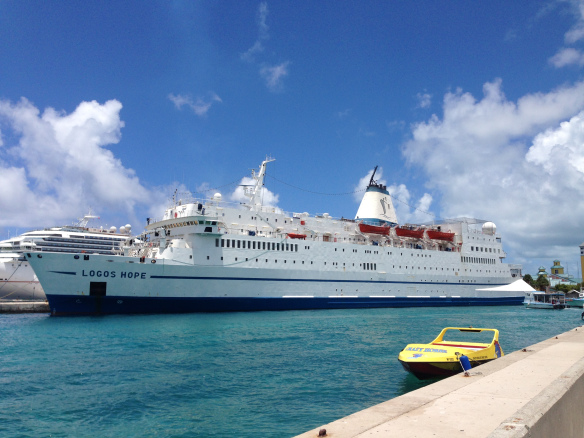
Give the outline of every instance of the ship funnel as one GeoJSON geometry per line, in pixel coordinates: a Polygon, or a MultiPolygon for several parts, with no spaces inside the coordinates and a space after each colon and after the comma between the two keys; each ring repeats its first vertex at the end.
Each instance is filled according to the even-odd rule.
{"type": "Polygon", "coordinates": [[[378,166],[376,166],[371,177],[370,181],[357,212],[355,219],[372,225],[397,224],[397,216],[390,196],[385,185],[375,182],[374,177],[378,166]]]}

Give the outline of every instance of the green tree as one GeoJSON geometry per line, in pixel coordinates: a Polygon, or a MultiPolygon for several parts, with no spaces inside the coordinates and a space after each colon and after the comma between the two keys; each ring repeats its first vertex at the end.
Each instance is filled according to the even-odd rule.
{"type": "Polygon", "coordinates": [[[547,286],[549,286],[549,281],[543,275],[539,275],[536,281],[535,282],[535,288],[540,291],[544,291],[547,286]]]}
{"type": "Polygon", "coordinates": [[[532,287],[534,287],[535,282],[530,274],[527,274],[523,276],[523,280],[532,287]]]}

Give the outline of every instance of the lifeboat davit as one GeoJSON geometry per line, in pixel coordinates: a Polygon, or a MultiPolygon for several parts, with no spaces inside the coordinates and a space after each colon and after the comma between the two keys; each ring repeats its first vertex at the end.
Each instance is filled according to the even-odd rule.
{"type": "Polygon", "coordinates": [[[430,239],[436,240],[440,240],[452,242],[454,238],[455,233],[443,232],[435,230],[429,230],[428,229],[427,234],[430,239]]]}
{"type": "Polygon", "coordinates": [[[420,239],[423,237],[424,229],[413,229],[407,228],[397,227],[395,228],[397,236],[402,237],[407,237],[420,239]]]}
{"type": "Polygon", "coordinates": [[[389,225],[377,226],[361,223],[359,223],[359,229],[362,233],[373,234],[385,235],[389,235],[390,230],[391,228],[389,225]]]}
{"type": "Polygon", "coordinates": [[[305,240],[307,236],[308,235],[303,234],[289,233],[287,233],[288,237],[292,239],[300,239],[305,240]]]}

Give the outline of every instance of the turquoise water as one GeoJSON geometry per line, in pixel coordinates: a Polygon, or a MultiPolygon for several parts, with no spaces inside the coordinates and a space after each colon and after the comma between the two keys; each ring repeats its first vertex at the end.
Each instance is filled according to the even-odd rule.
{"type": "Polygon", "coordinates": [[[507,354],[581,325],[581,311],[569,309],[563,311],[527,310],[521,307],[467,307],[461,308],[377,309],[170,315],[155,315],[59,318],[46,315],[0,315],[0,436],[21,437],[140,437],[144,436],[165,437],[281,437],[292,436],[428,384],[404,372],[396,359],[400,350],[409,342],[430,342],[444,326],[492,327],[501,330],[500,343],[507,354]]]}

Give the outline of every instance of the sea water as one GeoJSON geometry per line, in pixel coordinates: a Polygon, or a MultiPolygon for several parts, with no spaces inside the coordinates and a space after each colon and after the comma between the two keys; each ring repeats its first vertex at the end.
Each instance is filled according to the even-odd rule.
{"type": "Polygon", "coordinates": [[[295,435],[431,383],[418,380],[403,370],[397,360],[398,354],[407,343],[429,343],[445,326],[470,326],[500,329],[500,345],[506,354],[577,327],[582,323],[580,311],[573,309],[559,311],[531,310],[515,307],[474,307],[341,310],[87,317],[51,317],[45,314],[0,315],[0,437],[221,437],[285,437],[295,435]]]}

